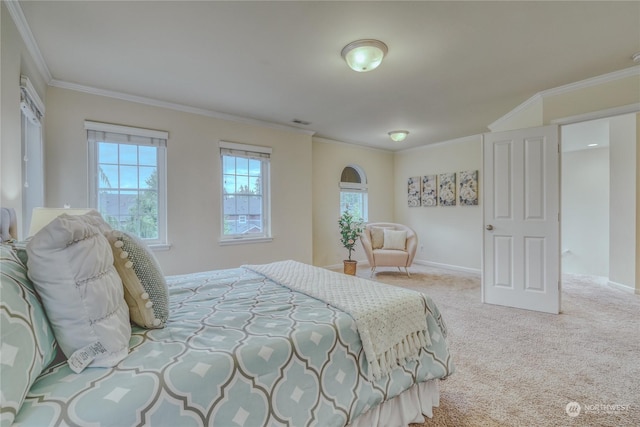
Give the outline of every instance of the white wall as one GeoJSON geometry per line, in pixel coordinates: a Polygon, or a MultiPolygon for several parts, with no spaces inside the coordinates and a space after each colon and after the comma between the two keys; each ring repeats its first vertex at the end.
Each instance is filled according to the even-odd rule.
{"type": "MultiPolygon", "coordinates": [[[[388,151],[361,147],[320,138],[313,138],[313,264],[320,266],[331,266],[342,263],[348,252],[341,246],[338,226],[340,194],[339,185],[341,174],[344,167],[353,164],[360,166],[366,174],[368,183],[369,222],[393,221],[394,217],[394,184],[394,154],[388,151]]],[[[360,261],[366,261],[366,257],[359,243],[353,256],[360,261]]]]}
{"type": "Polygon", "coordinates": [[[610,159],[611,163],[610,174],[611,189],[610,194],[610,236],[609,257],[610,261],[609,276],[610,281],[632,288],[636,288],[635,277],[639,254],[636,253],[636,240],[632,237],[637,235],[636,224],[636,200],[639,191],[636,187],[636,152],[638,148],[636,132],[636,114],[623,115],[610,119],[610,159]]]}
{"type": "Polygon", "coordinates": [[[609,277],[609,147],[562,152],[562,169],[561,205],[562,217],[561,227],[562,269],[563,273],[584,274],[609,277]]]}
{"type": "Polygon", "coordinates": [[[394,204],[396,221],[412,227],[417,232],[419,243],[415,262],[477,272],[481,271],[482,234],[482,196],[480,192],[480,202],[478,206],[430,207],[407,207],[407,181],[409,177],[469,170],[479,170],[479,189],[483,180],[481,168],[482,162],[481,136],[477,135],[440,144],[398,152],[395,156],[395,182],[394,187],[395,199],[394,204]]]}
{"type": "Polygon", "coordinates": [[[168,228],[171,250],[155,252],[166,275],[238,266],[244,263],[262,263],[285,259],[293,259],[308,263],[312,262],[312,235],[311,136],[302,133],[224,120],[150,106],[50,86],[47,94],[45,131],[46,135],[46,154],[47,206],[60,207],[67,203],[74,207],[88,206],[87,145],[84,120],[89,120],[169,131],[167,154],[167,180],[168,228]],[[221,226],[219,140],[272,147],[271,169],[272,223],[273,241],[269,243],[243,244],[220,247],[219,240],[221,226]]]}

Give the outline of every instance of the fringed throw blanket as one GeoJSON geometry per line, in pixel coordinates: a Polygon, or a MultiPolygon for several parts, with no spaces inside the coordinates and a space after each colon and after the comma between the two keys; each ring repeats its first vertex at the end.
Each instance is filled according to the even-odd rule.
{"type": "Polygon", "coordinates": [[[277,283],[325,302],[351,315],[355,320],[369,366],[369,375],[378,378],[389,373],[392,368],[402,364],[408,359],[416,358],[421,348],[431,345],[426,318],[426,301],[421,293],[331,271],[290,260],[261,265],[245,265],[244,267],[263,275],[277,283]]]}

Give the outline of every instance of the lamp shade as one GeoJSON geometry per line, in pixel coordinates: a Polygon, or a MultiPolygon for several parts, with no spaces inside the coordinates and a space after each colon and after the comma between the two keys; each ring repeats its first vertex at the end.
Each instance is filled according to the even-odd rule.
{"type": "Polygon", "coordinates": [[[350,68],[358,72],[365,72],[370,71],[378,67],[382,61],[388,50],[387,45],[380,41],[372,39],[362,39],[350,43],[342,49],[341,54],[350,68]]]}
{"type": "Polygon", "coordinates": [[[56,218],[62,214],[65,213],[69,215],[82,215],[94,210],[86,208],[84,209],[78,208],[34,208],[32,212],[30,227],[28,236],[31,237],[35,235],[39,230],[43,228],[56,218]]]}
{"type": "Polygon", "coordinates": [[[408,131],[404,130],[395,130],[397,131],[392,131],[388,133],[391,139],[395,142],[401,142],[405,140],[409,133],[408,131]]]}

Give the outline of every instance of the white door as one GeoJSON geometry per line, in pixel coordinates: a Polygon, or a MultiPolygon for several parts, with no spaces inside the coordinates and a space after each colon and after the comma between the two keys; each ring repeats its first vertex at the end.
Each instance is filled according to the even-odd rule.
{"type": "Polygon", "coordinates": [[[487,303],[558,314],[560,309],[559,160],[559,146],[558,127],[554,126],[485,134],[483,147],[484,167],[483,177],[484,219],[482,291],[483,301],[487,303]]]}

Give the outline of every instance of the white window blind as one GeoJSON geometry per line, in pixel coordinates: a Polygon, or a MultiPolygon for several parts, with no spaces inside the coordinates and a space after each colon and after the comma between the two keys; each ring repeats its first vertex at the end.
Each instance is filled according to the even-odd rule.
{"type": "Polygon", "coordinates": [[[30,227],[32,212],[35,207],[44,207],[44,164],[42,130],[41,124],[44,114],[44,105],[36,92],[29,79],[25,76],[21,76],[20,89],[21,131],[22,158],[23,162],[22,175],[23,182],[22,205],[22,229],[24,235],[30,227]]]}

